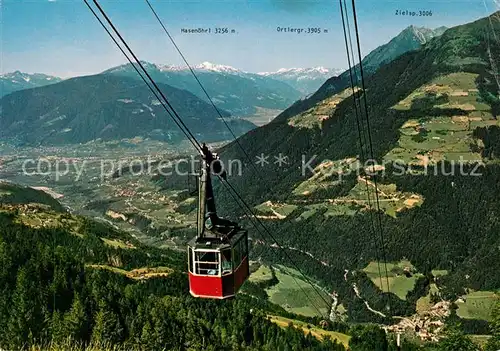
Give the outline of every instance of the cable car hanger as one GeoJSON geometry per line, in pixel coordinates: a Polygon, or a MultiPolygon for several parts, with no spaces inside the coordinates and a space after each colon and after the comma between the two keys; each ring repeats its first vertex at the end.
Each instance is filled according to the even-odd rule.
{"type": "Polygon", "coordinates": [[[211,174],[218,175],[226,181],[227,175],[217,154],[211,152],[204,143],[200,149],[201,157],[201,171],[199,175],[197,225],[197,236],[190,241],[187,246],[188,254],[189,280],[190,292],[192,296],[199,297],[222,299],[233,297],[249,275],[248,246],[248,233],[235,222],[218,217],[211,178],[211,174]]]}
{"type": "Polygon", "coordinates": [[[235,229],[239,228],[237,223],[218,217],[215,202],[213,189],[211,179],[211,174],[220,175],[223,180],[227,180],[227,175],[217,154],[211,152],[208,148],[204,142],[201,149],[201,171],[199,177],[198,197],[199,195],[197,239],[202,240],[205,236],[205,228],[212,230],[213,234],[222,239],[228,237],[235,229]]]}

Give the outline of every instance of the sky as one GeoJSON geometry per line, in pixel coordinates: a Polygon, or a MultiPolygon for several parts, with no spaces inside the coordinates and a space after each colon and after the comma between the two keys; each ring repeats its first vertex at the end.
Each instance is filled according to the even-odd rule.
{"type": "MultiPolygon", "coordinates": [[[[189,63],[193,65],[206,61],[232,66],[250,72],[275,71],[281,68],[321,66],[340,69],[348,67],[338,0],[149,0],[189,63]],[[320,28],[321,33],[278,32],[278,27],[305,28],[320,28]],[[182,28],[210,28],[212,33],[181,33],[182,28]],[[229,28],[229,34],[214,34],[215,28],[229,28]]],[[[18,70],[30,73],[38,72],[65,78],[98,73],[127,61],[103,29],[82,0],[0,0],[0,74],[18,70]]],[[[486,16],[500,9],[500,0],[355,0],[362,55],[387,42],[409,25],[423,26],[431,28],[464,24],[486,16]],[[432,16],[407,16],[395,15],[397,9],[412,11],[432,11],[432,16]]],[[[182,60],[144,0],[98,0],[100,4],[140,59],[159,64],[182,64],[182,60]]],[[[351,1],[347,0],[348,12],[353,23],[351,1]]]]}

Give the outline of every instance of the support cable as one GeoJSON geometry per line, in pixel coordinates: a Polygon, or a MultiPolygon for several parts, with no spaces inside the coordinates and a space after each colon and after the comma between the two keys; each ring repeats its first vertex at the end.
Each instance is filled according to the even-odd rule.
{"type": "MultiPolygon", "coordinates": [[[[177,121],[171,112],[167,109],[162,100],[158,98],[157,94],[147,82],[140,72],[135,66],[132,61],[124,51],[110,32],[96,13],[88,3],[87,0],[83,0],[103,27],[119,48],[120,50],[129,61],[153,93],[164,107],[167,112],[197,150],[201,152],[201,146],[189,129],[184,123],[173,107],[168,101],[167,97],[162,92],[138,59],[104,11],[96,0],[93,1],[103,16],[130,53],[134,58],[136,62],[154,86],[158,92],[163,98],[165,102],[170,108],[178,120],[177,121]]],[[[317,290],[316,288],[292,260],[280,244],[276,241],[272,235],[262,223],[255,215],[234,188],[226,180],[226,183],[247,208],[253,216],[261,225],[273,239],[278,246],[291,261],[299,272],[313,288],[328,306],[329,304],[317,290]]],[[[219,176],[223,182],[225,181],[219,176]]],[[[258,230],[257,225],[256,228],[258,230]]]]}
{"type": "MultiPolygon", "coordinates": [[[[360,142],[361,156],[362,163],[366,161],[364,147],[367,143],[362,121],[360,121],[361,109],[361,104],[359,100],[356,96],[355,86],[357,86],[357,74],[356,72],[354,55],[352,49],[353,45],[352,44],[347,8],[345,0],[339,0],[339,3],[341,12],[344,35],[349,71],[352,94],[353,94],[354,108],[358,131],[358,137],[360,142]],[[354,73],[356,76],[356,84],[354,83],[353,74],[351,66],[351,55],[353,58],[354,73]],[[347,31],[349,34],[349,40],[348,42],[346,31],[346,22],[347,24],[347,31]]],[[[374,237],[374,242],[375,246],[378,270],[381,290],[384,291],[383,286],[381,267],[379,256],[379,246],[377,241],[373,216],[373,212],[369,211],[372,232],[374,237]]],[[[365,184],[369,208],[372,209],[372,205],[371,200],[368,183],[365,180],[365,184]]]]}
{"type": "MultiPolygon", "coordinates": [[[[189,129],[184,123],[180,117],[156,83],[144,67],[140,61],[131,49],[120,33],[111,21],[107,15],[99,4],[97,0],[92,0],[113,30],[120,39],[135,60],[137,64],[142,70],[149,79],[158,92],[163,98],[165,102],[170,108],[177,119],[173,118],[176,123],[186,136],[191,143],[193,143],[198,152],[201,152],[201,146],[189,129]],[[181,124],[184,128],[180,127],[181,124]]],[[[83,0],[86,2],[88,0],[83,0]]]]}
{"type": "MultiPolygon", "coordinates": [[[[367,125],[368,136],[370,149],[371,158],[374,159],[373,145],[371,133],[366,94],[365,82],[363,69],[361,52],[360,45],[359,33],[357,17],[356,11],[355,0],[352,0],[352,4],[357,46],[359,61],[360,72],[363,95],[364,107],[367,125]]],[[[375,189],[375,194],[377,206],[378,221],[380,232],[380,238],[382,246],[382,250],[385,268],[386,280],[388,291],[390,293],[390,289],[388,276],[387,261],[385,246],[385,242],[382,223],[378,191],[377,181],[377,177],[374,168],[373,177],[375,189]]]]}

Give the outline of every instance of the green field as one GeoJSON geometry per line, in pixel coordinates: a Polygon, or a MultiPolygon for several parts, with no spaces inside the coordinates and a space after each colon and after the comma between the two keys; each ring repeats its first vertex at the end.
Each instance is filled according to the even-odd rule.
{"type": "Polygon", "coordinates": [[[400,299],[405,300],[407,293],[413,289],[418,278],[423,276],[422,274],[414,272],[414,266],[408,261],[401,261],[397,263],[387,263],[387,276],[385,271],[386,266],[381,261],[380,266],[382,279],[380,278],[379,271],[379,266],[377,262],[372,261],[363,270],[376,286],[383,291],[387,293],[387,280],[389,283],[389,291],[397,295],[400,299]],[[413,271],[412,276],[407,278],[403,273],[403,271],[406,267],[413,271]]]}
{"type": "MultiPolygon", "coordinates": [[[[422,196],[417,194],[397,191],[397,188],[395,184],[377,184],[377,188],[379,199],[378,205],[385,214],[396,218],[398,212],[406,208],[412,208],[415,206],[420,206],[424,200],[422,196]]],[[[375,184],[369,180],[365,181],[359,180],[355,187],[351,189],[346,199],[351,199],[356,201],[359,205],[363,205],[365,209],[370,209],[370,202],[374,209],[375,207],[375,184]]]]}
{"type": "Polygon", "coordinates": [[[438,277],[447,275],[448,273],[448,271],[446,270],[439,270],[435,269],[437,270],[432,270],[431,272],[434,277],[438,277]]]}
{"type": "Polygon", "coordinates": [[[330,306],[325,304],[325,301],[330,303],[331,298],[318,287],[314,290],[304,279],[299,272],[293,269],[279,265],[275,267],[276,278],[279,280],[279,283],[265,290],[269,296],[270,301],[281,306],[291,312],[307,316],[328,315],[330,306]],[[316,291],[320,291],[321,297],[320,297],[316,291]]]}
{"type": "MultiPolygon", "coordinates": [[[[352,216],[363,210],[375,209],[375,186],[373,182],[369,180],[367,181],[359,180],[357,184],[352,188],[347,196],[342,197],[314,204],[310,204],[303,207],[304,210],[296,220],[301,220],[306,219],[313,215],[318,211],[322,211],[325,217],[340,216],[352,216]]],[[[397,191],[396,184],[377,184],[380,210],[392,217],[396,218],[399,211],[421,205],[424,200],[422,196],[417,194],[397,191]]]]}
{"type": "Polygon", "coordinates": [[[474,342],[482,347],[485,347],[486,344],[491,337],[491,335],[470,335],[470,336],[474,342]]]}
{"type": "Polygon", "coordinates": [[[397,147],[393,149],[383,158],[387,161],[393,161],[397,160],[409,164],[434,164],[443,160],[449,161],[482,162],[482,158],[480,154],[471,151],[470,144],[476,144],[476,140],[472,136],[472,132],[475,128],[493,125],[500,125],[500,121],[496,120],[492,117],[490,106],[480,101],[475,81],[477,74],[460,72],[439,77],[419,88],[397,104],[393,108],[397,110],[405,110],[410,111],[414,108],[418,109],[414,103],[424,98],[429,100],[427,108],[454,109],[459,109],[463,111],[455,116],[441,116],[425,117],[417,119],[409,119],[400,127],[400,137],[397,147]]]}
{"type": "Polygon", "coordinates": [[[342,182],[342,175],[347,174],[359,168],[359,164],[356,158],[353,157],[340,160],[326,160],[321,162],[314,170],[314,174],[309,178],[301,183],[293,190],[292,194],[299,196],[307,196],[319,190],[325,190],[336,186],[342,182]]]}
{"type": "Polygon", "coordinates": [[[135,249],[135,247],[133,245],[129,244],[128,245],[122,241],[117,239],[111,240],[113,239],[103,238],[102,238],[100,239],[104,241],[104,243],[112,247],[118,248],[129,249],[135,249]]]}
{"type": "MultiPolygon", "coordinates": [[[[346,196],[333,199],[326,199],[320,202],[304,201],[308,204],[302,207],[303,212],[296,220],[298,221],[306,219],[313,215],[318,211],[321,211],[325,217],[345,216],[352,216],[361,211],[373,209],[375,198],[375,189],[378,190],[380,209],[386,214],[394,218],[396,218],[399,211],[421,205],[424,200],[421,195],[412,193],[398,191],[396,184],[378,184],[376,189],[373,180],[369,177],[366,178],[358,177],[358,181],[346,196]]],[[[352,171],[359,170],[360,166],[359,161],[354,157],[334,161],[330,160],[324,161],[315,167],[313,176],[299,184],[293,191],[294,196],[306,197],[319,190],[323,190],[337,186],[343,182],[342,176],[346,174],[352,174],[352,171]]],[[[257,209],[268,212],[271,210],[278,212],[276,208],[269,209],[269,201],[258,206],[257,209]]],[[[406,157],[410,160],[412,159],[413,151],[406,157]]],[[[380,171],[384,170],[383,165],[378,165],[380,171]]],[[[304,200],[296,200],[300,202],[304,200]]]]}
{"type": "Polygon", "coordinates": [[[298,128],[305,128],[312,129],[321,127],[323,121],[333,115],[337,105],[343,100],[348,97],[352,94],[351,89],[345,89],[345,90],[337,94],[327,98],[315,104],[314,106],[290,119],[288,123],[291,126],[298,128]]]}
{"type": "Polygon", "coordinates": [[[293,212],[297,207],[296,205],[289,204],[275,203],[270,202],[272,201],[267,201],[259,205],[255,206],[255,209],[264,214],[268,216],[275,217],[279,219],[283,219],[293,212]]]}
{"type": "Polygon", "coordinates": [[[465,302],[457,302],[458,309],[457,311],[457,315],[462,318],[471,319],[481,319],[491,321],[491,312],[493,309],[495,303],[500,297],[500,296],[493,292],[487,291],[477,291],[465,295],[465,302]]]}
{"type": "Polygon", "coordinates": [[[432,283],[430,286],[429,293],[425,296],[422,297],[417,300],[416,307],[417,313],[423,313],[430,310],[432,306],[430,298],[431,294],[435,294],[439,293],[439,290],[436,284],[432,283]]]}
{"type": "Polygon", "coordinates": [[[306,219],[313,215],[318,211],[324,211],[323,215],[326,217],[335,216],[349,215],[353,215],[357,213],[360,209],[360,207],[355,205],[356,204],[351,204],[346,201],[346,203],[339,202],[337,203],[324,202],[305,206],[305,210],[296,220],[301,220],[306,219]]]}
{"type": "Polygon", "coordinates": [[[339,332],[327,331],[315,326],[309,325],[307,323],[297,320],[290,319],[283,317],[279,316],[269,315],[268,318],[274,323],[278,325],[283,328],[287,328],[290,323],[292,323],[294,327],[302,329],[305,334],[309,333],[320,340],[322,340],[326,337],[330,337],[331,339],[343,344],[347,348],[348,344],[351,337],[348,335],[339,332]]]}
{"type": "Polygon", "coordinates": [[[249,280],[250,281],[254,283],[258,283],[266,281],[272,279],[272,274],[271,270],[268,266],[262,265],[257,269],[257,270],[250,275],[249,280]]]}
{"type": "Polygon", "coordinates": [[[301,214],[297,219],[296,217],[295,221],[305,220],[312,216],[316,213],[318,209],[313,206],[318,206],[316,205],[310,205],[312,206],[307,206],[307,210],[301,213],[301,214]]]}
{"type": "Polygon", "coordinates": [[[152,278],[165,277],[172,273],[174,269],[167,267],[147,267],[135,269],[128,271],[120,268],[114,267],[107,265],[101,265],[94,264],[90,265],[86,265],[87,268],[105,270],[109,271],[126,276],[129,278],[136,280],[141,280],[148,279],[152,278]]]}
{"type": "Polygon", "coordinates": [[[339,204],[337,205],[333,205],[327,206],[327,210],[323,215],[326,217],[339,216],[346,215],[351,216],[356,214],[359,210],[358,208],[349,204],[339,204]]]}

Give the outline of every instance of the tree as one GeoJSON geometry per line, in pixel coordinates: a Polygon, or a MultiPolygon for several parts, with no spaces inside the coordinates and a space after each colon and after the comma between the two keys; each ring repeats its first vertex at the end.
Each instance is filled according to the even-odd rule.
{"type": "Polygon", "coordinates": [[[34,291],[33,282],[30,276],[32,273],[31,266],[27,266],[27,268],[20,269],[17,276],[16,289],[13,294],[11,314],[8,325],[8,331],[11,347],[19,347],[25,342],[29,340],[29,335],[32,334],[32,329],[36,326],[38,321],[35,318],[36,312],[36,301],[32,291],[34,291]]]}
{"type": "Polygon", "coordinates": [[[52,317],[50,321],[50,333],[54,342],[62,342],[65,338],[67,334],[63,323],[63,319],[60,312],[56,310],[56,311],[53,312],[52,317]]]}
{"type": "Polygon", "coordinates": [[[108,305],[103,303],[100,308],[95,317],[95,324],[92,335],[92,341],[99,345],[106,343],[117,343],[122,341],[123,329],[121,325],[118,317],[116,313],[112,311],[108,305]]]}
{"type": "Polygon", "coordinates": [[[367,326],[356,326],[351,330],[352,337],[349,342],[349,346],[352,351],[388,351],[388,343],[385,331],[379,327],[375,325],[369,325],[367,326]]]}
{"type": "Polygon", "coordinates": [[[464,335],[460,329],[459,325],[454,325],[447,328],[445,332],[445,337],[439,343],[439,350],[444,351],[458,351],[456,350],[465,351],[481,351],[481,348],[472,341],[468,336],[464,335]]]}
{"type": "Polygon", "coordinates": [[[492,318],[491,327],[492,337],[488,341],[485,348],[485,351],[495,351],[500,350],[500,300],[498,300],[495,305],[492,312],[492,318]]]}
{"type": "Polygon", "coordinates": [[[70,311],[65,314],[64,318],[64,322],[65,330],[68,336],[75,340],[85,339],[87,334],[87,318],[85,313],[84,306],[81,301],[79,294],[76,294],[73,301],[70,311]]]}

